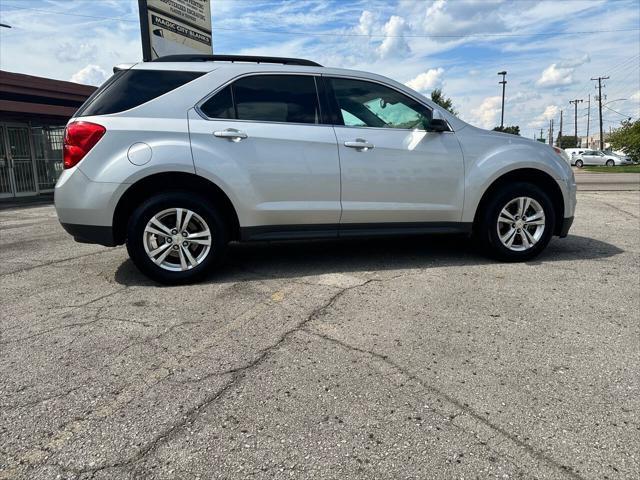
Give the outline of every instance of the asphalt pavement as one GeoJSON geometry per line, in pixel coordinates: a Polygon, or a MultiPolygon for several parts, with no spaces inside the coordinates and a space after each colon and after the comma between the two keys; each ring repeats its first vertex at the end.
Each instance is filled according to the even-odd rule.
{"type": "Polygon", "coordinates": [[[478,254],[469,240],[459,237],[421,237],[391,240],[234,245],[226,265],[200,285],[164,288],[145,279],[128,260],[125,249],[76,244],[60,229],[52,206],[0,210],[0,478],[33,479],[235,478],[366,479],[485,478],[640,479],[640,194],[636,192],[579,192],[576,220],[568,238],[555,240],[537,260],[521,264],[499,264],[478,254]]]}

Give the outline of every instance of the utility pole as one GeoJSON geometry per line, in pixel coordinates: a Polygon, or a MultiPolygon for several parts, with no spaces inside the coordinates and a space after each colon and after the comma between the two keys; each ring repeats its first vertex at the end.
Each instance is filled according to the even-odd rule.
{"type": "Polygon", "coordinates": [[[553,146],[553,133],[554,119],[550,119],[549,124],[549,145],[552,146],[553,146]]]}
{"type": "Polygon", "coordinates": [[[591,78],[592,81],[598,80],[598,97],[597,99],[599,103],[599,120],[600,144],[600,148],[601,152],[604,148],[603,133],[602,106],[602,81],[611,78],[609,76],[603,77],[591,78]]]}
{"type": "Polygon", "coordinates": [[[561,136],[562,138],[563,120],[563,110],[561,110],[560,113],[560,123],[558,135],[558,139],[557,146],[562,147],[562,143],[561,136]]]}
{"type": "Polygon", "coordinates": [[[590,122],[590,93],[588,96],[588,106],[587,111],[588,109],[587,116],[587,132],[586,130],[587,143],[586,147],[588,148],[589,146],[589,142],[590,122]]]}
{"type": "Polygon", "coordinates": [[[507,71],[502,71],[497,73],[499,74],[497,75],[502,75],[502,81],[499,82],[499,84],[502,84],[502,99],[501,118],[501,122],[500,126],[502,130],[504,127],[504,112],[505,94],[506,78],[507,71]]]}
{"type": "Polygon", "coordinates": [[[574,121],[574,131],[575,143],[575,147],[578,147],[577,125],[577,104],[583,102],[583,100],[581,99],[574,99],[576,100],[572,100],[568,103],[573,104],[574,104],[575,108],[574,121]]]}

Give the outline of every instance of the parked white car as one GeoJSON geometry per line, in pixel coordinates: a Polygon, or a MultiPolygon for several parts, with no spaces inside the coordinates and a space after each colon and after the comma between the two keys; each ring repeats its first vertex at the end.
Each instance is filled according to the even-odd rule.
{"type": "Polygon", "coordinates": [[[622,157],[610,152],[604,152],[596,150],[586,150],[575,157],[574,163],[576,167],[581,168],[585,165],[604,165],[612,167],[616,165],[629,165],[633,163],[629,157],[622,157]]]}
{"type": "Polygon", "coordinates": [[[564,150],[569,156],[571,160],[571,165],[574,165],[577,158],[580,155],[585,151],[589,149],[586,148],[566,148],[568,149],[564,149],[564,150]]]}

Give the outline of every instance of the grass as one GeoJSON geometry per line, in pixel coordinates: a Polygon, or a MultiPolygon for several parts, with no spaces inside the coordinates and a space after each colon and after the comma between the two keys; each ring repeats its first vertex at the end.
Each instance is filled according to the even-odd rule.
{"type": "Polygon", "coordinates": [[[640,173],[640,164],[638,165],[625,165],[609,167],[605,166],[584,166],[581,170],[590,172],[603,173],[640,173]]]}

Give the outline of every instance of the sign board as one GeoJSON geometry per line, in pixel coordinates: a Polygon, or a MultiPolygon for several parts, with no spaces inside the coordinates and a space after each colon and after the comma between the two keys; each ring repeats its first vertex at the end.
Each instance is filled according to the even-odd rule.
{"type": "Polygon", "coordinates": [[[150,61],[161,56],[177,54],[213,54],[211,25],[210,0],[138,0],[140,16],[143,52],[143,61],[150,61]]]}

